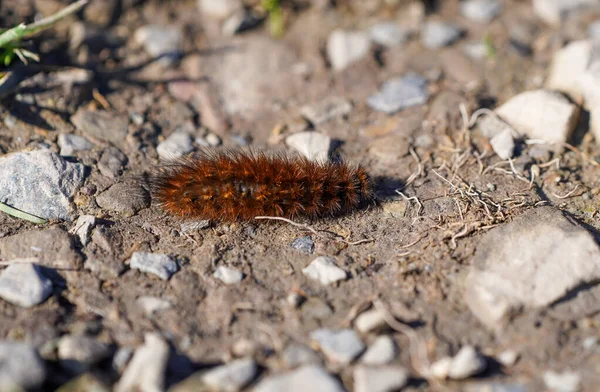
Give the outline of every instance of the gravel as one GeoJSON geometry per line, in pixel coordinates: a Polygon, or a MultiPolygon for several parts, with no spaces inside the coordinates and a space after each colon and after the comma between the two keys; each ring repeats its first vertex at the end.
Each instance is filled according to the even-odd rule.
{"type": "Polygon", "coordinates": [[[365,345],[360,339],[356,332],[350,329],[333,330],[327,329],[319,329],[314,331],[310,335],[311,339],[317,344],[320,349],[331,362],[342,364],[349,364],[364,351],[365,345]]]}
{"type": "Polygon", "coordinates": [[[60,156],[73,156],[75,152],[89,150],[94,146],[89,140],[84,137],[78,135],[70,134],[65,134],[63,133],[58,135],[57,143],[60,148],[60,156]]]}
{"type": "Polygon", "coordinates": [[[439,49],[455,42],[462,36],[462,29],[456,25],[450,23],[439,21],[429,21],[424,24],[421,33],[421,39],[424,46],[429,49],[439,49]]]}
{"type": "Polygon", "coordinates": [[[258,370],[256,362],[251,358],[242,358],[212,369],[205,373],[202,377],[203,382],[208,386],[224,392],[236,392],[242,389],[256,377],[258,370]]]}
{"type": "Polygon", "coordinates": [[[293,368],[305,365],[314,364],[320,365],[322,361],[318,354],[311,349],[303,345],[297,344],[292,344],[285,348],[282,354],[283,361],[288,368],[293,368]]]}
{"type": "Polygon", "coordinates": [[[427,89],[427,81],[422,77],[413,73],[409,73],[400,78],[391,79],[385,82],[379,91],[367,99],[367,105],[375,110],[391,114],[403,109],[426,103],[429,96],[427,89]]]}
{"type": "Polygon", "coordinates": [[[302,236],[304,237],[299,237],[297,238],[291,243],[291,247],[296,250],[302,253],[309,255],[313,253],[314,252],[315,246],[314,242],[310,236],[302,236]]]}
{"type": "Polygon", "coordinates": [[[460,9],[463,16],[475,22],[484,23],[489,23],[501,13],[503,8],[502,3],[497,0],[468,0],[461,3],[460,9]]]}
{"type": "Polygon", "coordinates": [[[82,164],[69,162],[53,152],[46,150],[37,150],[37,151],[13,153],[0,157],[0,201],[10,206],[44,219],[54,219],[71,220],[73,210],[71,199],[83,183],[84,177],[84,168],[82,164]]]}
{"type": "Polygon", "coordinates": [[[328,285],[341,280],[345,280],[347,277],[347,273],[336,265],[333,258],[324,256],[320,256],[313,260],[307,267],[302,270],[303,274],[311,279],[317,280],[324,285],[328,285]]]}
{"type": "Polygon", "coordinates": [[[408,39],[410,35],[410,30],[402,28],[395,23],[391,22],[384,22],[373,25],[370,30],[370,38],[374,43],[391,48],[398,47],[404,44],[408,39]]]}
{"type": "Polygon", "coordinates": [[[378,337],[368,348],[360,358],[360,362],[366,365],[383,365],[387,364],[395,359],[398,353],[396,345],[391,337],[386,335],[378,337]]]}
{"type": "Polygon", "coordinates": [[[156,333],[147,333],[145,336],[145,341],[144,345],[138,348],[119,381],[117,383],[114,388],[114,392],[127,392],[135,390],[144,391],[160,391],[164,390],[164,380],[167,363],[169,356],[169,345],[156,333]]]}
{"type": "Polygon", "coordinates": [[[176,26],[166,25],[159,25],[155,24],[141,27],[136,30],[134,34],[134,39],[138,44],[142,45],[147,52],[152,56],[160,59],[159,61],[167,65],[171,64],[181,56],[181,52],[180,47],[182,46],[183,36],[180,28],[176,26]]]}
{"type": "Polygon", "coordinates": [[[103,152],[97,166],[101,174],[109,178],[114,179],[121,175],[124,168],[128,160],[126,156],[118,149],[115,147],[107,147],[103,152]]]}
{"type": "Polygon", "coordinates": [[[7,267],[0,275],[0,298],[15,305],[27,308],[43,303],[53,292],[52,282],[42,274],[39,267],[30,263],[22,263],[16,262],[7,267]]]}
{"type": "Polygon", "coordinates": [[[160,158],[165,160],[174,159],[182,156],[193,151],[194,149],[192,136],[186,132],[182,131],[176,131],[158,145],[156,150],[160,158]]]}
{"type": "Polygon", "coordinates": [[[359,366],[354,369],[353,375],[354,377],[354,392],[391,392],[399,390],[407,384],[409,376],[409,372],[405,368],[397,366],[385,366],[373,368],[371,367],[359,366]]]}
{"type": "Polygon", "coordinates": [[[74,225],[68,232],[75,235],[79,238],[80,243],[85,247],[89,243],[92,230],[96,225],[96,220],[95,216],[91,215],[80,215],[77,219],[74,225]]]}
{"type": "Polygon", "coordinates": [[[82,132],[96,139],[107,141],[119,145],[124,141],[127,134],[129,120],[129,116],[106,111],[93,111],[81,108],[71,118],[71,122],[82,132]]]}
{"type": "Polygon", "coordinates": [[[543,380],[546,387],[555,392],[575,392],[580,391],[581,377],[578,373],[570,371],[562,372],[562,373],[551,371],[546,371],[543,375],[543,380]]]}
{"type": "Polygon", "coordinates": [[[384,313],[378,309],[372,309],[364,312],[357,316],[354,323],[355,328],[361,333],[366,333],[381,329],[387,326],[384,313]]]}
{"type": "Polygon", "coordinates": [[[330,34],[327,41],[327,55],[332,67],[335,71],[341,71],[353,63],[363,58],[369,52],[370,46],[370,39],[367,33],[356,31],[348,31],[337,29],[330,34]]]}
{"type": "Polygon", "coordinates": [[[85,371],[95,364],[109,357],[112,351],[109,346],[91,337],[81,336],[66,335],[61,337],[58,343],[58,355],[60,366],[66,369],[72,373],[80,373],[85,371]]]}
{"type": "Polygon", "coordinates": [[[134,215],[139,211],[150,206],[150,196],[146,190],[138,184],[129,182],[119,182],[112,186],[107,190],[101,193],[95,198],[96,202],[101,208],[129,217],[134,215]]]}
{"type": "Polygon", "coordinates": [[[240,271],[229,267],[223,266],[219,266],[214,273],[213,276],[221,281],[226,284],[237,284],[241,282],[243,278],[243,273],[240,271]]]}
{"type": "Polygon", "coordinates": [[[137,269],[143,272],[150,273],[157,276],[163,280],[168,280],[178,269],[177,263],[169,255],[143,252],[134,252],[130,260],[130,268],[137,269]]]}

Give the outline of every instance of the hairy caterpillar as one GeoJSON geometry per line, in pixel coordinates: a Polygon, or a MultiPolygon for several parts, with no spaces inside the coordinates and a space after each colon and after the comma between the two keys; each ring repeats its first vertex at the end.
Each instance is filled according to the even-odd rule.
{"type": "Polygon", "coordinates": [[[152,199],[171,215],[186,219],[205,219],[225,221],[250,220],[257,216],[270,216],[290,218],[301,216],[316,218],[339,215],[349,212],[374,199],[373,184],[368,174],[361,167],[353,167],[343,163],[315,162],[299,156],[288,157],[280,155],[236,151],[210,152],[205,151],[192,156],[174,160],[165,164],[151,178],[152,199]]]}

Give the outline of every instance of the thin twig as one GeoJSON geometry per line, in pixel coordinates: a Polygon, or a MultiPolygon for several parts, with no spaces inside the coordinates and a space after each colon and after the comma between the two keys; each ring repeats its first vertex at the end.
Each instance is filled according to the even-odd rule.
{"type": "Polygon", "coordinates": [[[565,199],[569,197],[579,188],[579,184],[575,186],[575,188],[566,194],[562,196],[560,196],[555,193],[553,193],[553,197],[554,196],[559,199],[565,199]]]}
{"type": "Polygon", "coordinates": [[[396,194],[397,193],[401,196],[407,201],[415,200],[419,207],[417,211],[417,217],[423,209],[423,206],[419,199],[415,196],[411,197],[407,197],[404,193],[399,190],[395,190],[396,194]]]}

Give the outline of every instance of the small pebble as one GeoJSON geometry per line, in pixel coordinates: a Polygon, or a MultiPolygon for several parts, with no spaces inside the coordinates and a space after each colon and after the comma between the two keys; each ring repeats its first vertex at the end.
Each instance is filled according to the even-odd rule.
{"type": "Polygon", "coordinates": [[[333,96],[316,103],[302,106],[300,110],[301,115],[311,122],[314,125],[318,125],[334,119],[348,115],[352,109],[352,105],[348,100],[338,97],[333,96]]]}
{"type": "Polygon", "coordinates": [[[329,153],[331,146],[331,138],[321,133],[312,131],[306,131],[293,134],[286,138],[286,144],[299,152],[307,158],[314,161],[321,162],[327,162],[329,159],[329,153]]]}
{"type": "Polygon", "coordinates": [[[503,7],[501,2],[497,0],[468,0],[461,3],[460,9],[463,16],[472,21],[482,23],[489,23],[502,12],[503,7]]]}
{"type": "Polygon", "coordinates": [[[102,175],[112,179],[115,179],[122,174],[123,169],[128,160],[125,154],[115,147],[110,146],[105,149],[102,153],[101,157],[97,165],[98,169],[102,175]]]}
{"type": "Polygon", "coordinates": [[[347,278],[347,273],[336,265],[333,258],[324,256],[320,256],[313,260],[307,267],[302,270],[303,274],[311,279],[318,280],[322,285],[327,285],[347,278]]]}
{"type": "Polygon", "coordinates": [[[78,135],[70,134],[59,134],[57,141],[58,146],[61,148],[60,153],[61,156],[73,156],[74,152],[79,151],[83,151],[91,149],[93,145],[90,141],[83,137],[78,135]]]}
{"type": "Polygon", "coordinates": [[[130,267],[144,272],[153,274],[164,280],[168,280],[178,269],[177,263],[170,257],[168,255],[143,252],[134,252],[130,260],[130,267]]]}
{"type": "Polygon", "coordinates": [[[366,347],[354,330],[350,329],[333,330],[327,329],[319,329],[314,331],[310,335],[311,339],[317,343],[320,349],[330,361],[342,364],[348,364],[363,352],[366,347]]]}
{"type": "Polygon", "coordinates": [[[112,353],[109,346],[93,338],[82,336],[65,335],[61,337],[58,343],[58,356],[61,367],[73,373],[80,373],[86,370],[93,365],[107,358],[112,353]]]}
{"type": "Polygon", "coordinates": [[[371,27],[370,32],[370,37],[373,42],[380,45],[388,47],[398,47],[405,43],[409,37],[409,31],[400,27],[396,23],[390,22],[382,22],[384,23],[379,23],[371,27]]]}
{"type": "Polygon", "coordinates": [[[114,388],[114,392],[147,391],[160,391],[164,390],[164,384],[165,373],[169,356],[169,347],[168,343],[164,341],[160,335],[156,333],[146,333],[144,345],[138,348],[121,377],[114,388]]]}
{"type": "Polygon", "coordinates": [[[408,370],[398,366],[385,366],[372,368],[372,367],[359,366],[354,369],[354,392],[390,392],[399,390],[407,384],[409,376],[408,370]]]}
{"type": "Polygon", "coordinates": [[[506,350],[502,352],[496,357],[497,361],[501,363],[502,365],[506,367],[510,367],[514,365],[519,357],[519,353],[513,350],[506,350]]]}
{"type": "Polygon", "coordinates": [[[217,135],[211,132],[210,132],[205,136],[204,140],[205,139],[209,146],[214,147],[220,146],[222,142],[220,137],[217,135]]]}
{"type": "Polygon", "coordinates": [[[463,346],[460,350],[452,359],[451,365],[448,372],[448,377],[455,380],[465,379],[478,374],[485,370],[487,366],[487,362],[485,358],[480,355],[472,346],[463,346]]]}
{"type": "Polygon", "coordinates": [[[585,339],[584,340],[582,344],[584,349],[589,350],[595,349],[598,345],[599,341],[598,337],[592,336],[585,339]]]}
{"type": "Polygon", "coordinates": [[[310,364],[321,364],[322,360],[316,352],[309,348],[303,345],[297,344],[292,344],[287,347],[282,354],[282,358],[287,367],[292,368],[310,364]]]}
{"type": "Polygon", "coordinates": [[[242,358],[210,370],[201,377],[205,384],[220,391],[229,392],[236,392],[242,389],[255,378],[258,370],[256,362],[251,358],[242,358]]]}
{"type": "Polygon", "coordinates": [[[127,182],[118,182],[105,191],[96,196],[95,201],[102,209],[115,212],[127,216],[132,216],[142,209],[147,208],[150,204],[150,197],[147,191],[138,184],[127,182]]]}
{"type": "Polygon", "coordinates": [[[112,367],[118,374],[122,373],[133,354],[134,350],[130,347],[120,347],[116,352],[113,358],[112,363],[112,367]]]}
{"type": "Polygon", "coordinates": [[[75,235],[79,238],[81,245],[86,246],[89,242],[91,233],[93,229],[96,225],[96,220],[95,216],[91,215],[80,215],[74,225],[68,232],[75,235]]]}
{"type": "Polygon", "coordinates": [[[438,49],[450,45],[461,37],[462,33],[462,29],[457,26],[456,25],[440,21],[430,21],[425,23],[421,33],[421,39],[425,47],[429,49],[438,49]]]}
{"type": "Polygon", "coordinates": [[[490,144],[493,150],[502,160],[506,160],[512,158],[514,154],[515,144],[512,134],[512,129],[507,128],[500,133],[496,135],[490,140],[490,144]]]}
{"type": "Polygon", "coordinates": [[[367,105],[375,110],[384,112],[390,114],[409,107],[419,105],[426,103],[429,96],[427,89],[427,81],[422,77],[413,73],[409,73],[400,78],[391,79],[385,82],[379,91],[367,98],[367,105]]]}
{"type": "Polygon", "coordinates": [[[181,232],[183,233],[187,233],[204,229],[209,227],[210,225],[210,221],[208,220],[199,220],[201,221],[185,222],[184,222],[180,224],[181,232]]]}
{"type": "Polygon", "coordinates": [[[359,314],[354,323],[357,330],[362,333],[367,333],[372,331],[381,329],[387,326],[387,323],[384,316],[384,313],[378,309],[371,309],[359,314]]]}
{"type": "Polygon", "coordinates": [[[169,65],[179,58],[181,54],[180,48],[183,40],[183,36],[180,28],[176,26],[156,25],[146,25],[137,29],[134,34],[134,40],[139,44],[143,45],[144,49],[152,56],[158,58],[160,62],[169,65]]]}
{"type": "Polygon", "coordinates": [[[51,294],[53,289],[51,281],[42,274],[39,267],[31,263],[23,263],[15,262],[2,271],[0,275],[0,298],[8,302],[18,306],[28,308],[43,303],[51,294]]]}
{"type": "Polygon", "coordinates": [[[2,340],[0,343],[0,391],[7,391],[38,390],[42,385],[46,377],[46,371],[45,364],[34,347],[24,343],[2,340]]]}
{"type": "Polygon", "coordinates": [[[242,9],[243,5],[241,0],[198,0],[198,6],[201,12],[207,15],[218,20],[223,20],[225,19],[237,11],[242,9]]]}
{"type": "Polygon", "coordinates": [[[127,115],[121,115],[113,112],[103,111],[95,111],[84,109],[79,109],[70,119],[73,124],[82,132],[91,136],[94,138],[111,142],[119,146],[126,138],[128,130],[129,119],[127,115]]]}
{"type": "Polygon", "coordinates": [[[481,42],[472,42],[466,43],[463,47],[463,52],[469,57],[475,60],[479,60],[483,59],[488,56],[488,49],[487,45],[481,42]]]}
{"type": "Polygon", "coordinates": [[[554,392],[576,392],[580,390],[581,378],[580,374],[570,371],[562,372],[562,373],[551,371],[546,371],[543,376],[545,386],[554,392]]]}
{"type": "Polygon", "coordinates": [[[142,309],[146,317],[150,317],[155,313],[164,310],[170,309],[173,305],[168,301],[160,298],[149,296],[141,296],[136,300],[136,304],[142,309]]]}
{"type": "Polygon", "coordinates": [[[360,362],[366,365],[384,365],[394,360],[397,355],[397,349],[396,345],[391,337],[386,335],[378,337],[362,356],[360,362]]]}
{"type": "Polygon", "coordinates": [[[321,367],[316,365],[308,365],[283,374],[270,375],[261,380],[255,388],[253,392],[305,392],[309,391],[330,392],[345,392],[345,390],[340,382],[321,367]]]}
{"type": "Polygon", "coordinates": [[[180,157],[194,150],[192,136],[186,132],[182,131],[176,131],[159,144],[156,148],[159,157],[166,160],[180,157]]]}
{"type": "Polygon", "coordinates": [[[219,266],[214,273],[213,276],[221,281],[226,284],[236,284],[240,283],[243,278],[243,274],[241,271],[231,268],[223,266],[219,266]]]}
{"type": "Polygon", "coordinates": [[[335,71],[339,71],[362,58],[369,52],[370,46],[370,40],[367,33],[355,31],[347,31],[339,29],[335,30],[329,35],[327,43],[327,53],[329,61],[335,71]]]}
{"type": "Polygon", "coordinates": [[[310,236],[304,236],[296,239],[292,242],[291,246],[292,248],[297,250],[302,253],[307,254],[311,254],[314,252],[315,246],[314,242],[310,236]]]}

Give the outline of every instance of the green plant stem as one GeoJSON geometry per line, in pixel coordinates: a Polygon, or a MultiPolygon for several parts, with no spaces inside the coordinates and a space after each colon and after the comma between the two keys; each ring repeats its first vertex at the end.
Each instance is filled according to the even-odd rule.
{"type": "Polygon", "coordinates": [[[17,218],[23,219],[38,224],[44,224],[48,222],[47,220],[43,219],[20,210],[0,202],[0,211],[17,218]]]}

